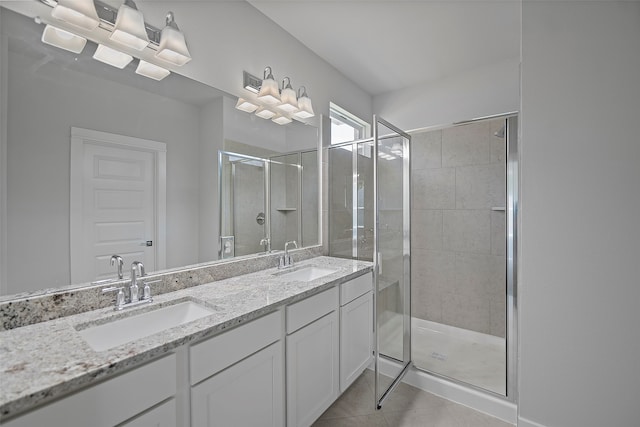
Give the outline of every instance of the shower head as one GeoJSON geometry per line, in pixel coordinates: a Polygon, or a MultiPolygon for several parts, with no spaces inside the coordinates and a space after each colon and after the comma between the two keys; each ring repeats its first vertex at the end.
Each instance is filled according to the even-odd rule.
{"type": "Polygon", "coordinates": [[[495,136],[500,138],[504,138],[505,136],[505,131],[506,127],[504,124],[499,130],[494,133],[495,136]]]}

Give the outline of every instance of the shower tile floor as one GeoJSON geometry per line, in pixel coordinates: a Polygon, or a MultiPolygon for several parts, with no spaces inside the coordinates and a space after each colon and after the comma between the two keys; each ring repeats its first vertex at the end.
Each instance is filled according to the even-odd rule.
{"type": "Polygon", "coordinates": [[[511,427],[511,424],[403,383],[399,384],[383,406],[382,410],[376,411],[374,407],[374,375],[372,371],[367,369],[333,405],[323,413],[319,419],[314,423],[312,427],[344,427],[348,426],[359,427],[511,427]]]}

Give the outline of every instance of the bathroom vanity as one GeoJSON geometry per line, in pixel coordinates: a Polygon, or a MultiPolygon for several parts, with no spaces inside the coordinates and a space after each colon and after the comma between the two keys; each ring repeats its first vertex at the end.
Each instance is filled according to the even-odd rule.
{"type": "Polygon", "coordinates": [[[310,426],[366,368],[372,360],[373,336],[372,263],[327,257],[317,257],[300,262],[286,270],[268,269],[156,296],[152,304],[120,311],[105,308],[0,332],[0,371],[2,386],[0,405],[2,424],[10,427],[44,425],[90,426],[189,426],[259,425],[264,426],[310,426]],[[139,322],[154,322],[152,315],[166,312],[162,319],[173,318],[179,306],[185,306],[181,316],[197,315],[193,321],[175,320],[177,325],[124,343],[107,344],[99,338],[103,332],[107,338],[121,325],[126,339],[132,318],[139,322]],[[97,330],[97,342],[84,339],[87,330],[97,330]],[[100,328],[116,326],[106,333],[100,328]]]}

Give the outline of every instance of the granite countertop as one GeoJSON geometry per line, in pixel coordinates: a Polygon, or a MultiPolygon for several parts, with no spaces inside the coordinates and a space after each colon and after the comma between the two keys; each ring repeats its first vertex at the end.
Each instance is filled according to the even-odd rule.
{"type": "Polygon", "coordinates": [[[24,412],[38,405],[155,358],[182,345],[196,341],[266,314],[286,305],[361,275],[372,269],[372,263],[321,256],[299,262],[292,268],[285,270],[274,268],[155,296],[153,303],[116,312],[110,307],[0,332],[0,419],[24,412]],[[80,325],[98,324],[173,304],[183,300],[190,300],[208,307],[214,311],[211,315],[102,352],[96,352],[85,342],[76,329],[80,325]],[[308,266],[336,269],[336,272],[309,282],[293,281],[285,282],[278,276],[308,266]]]}

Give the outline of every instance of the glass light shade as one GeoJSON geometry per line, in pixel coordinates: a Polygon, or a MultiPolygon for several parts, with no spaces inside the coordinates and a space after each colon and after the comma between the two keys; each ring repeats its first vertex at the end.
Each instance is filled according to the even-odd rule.
{"type": "Polygon", "coordinates": [[[98,27],[100,22],[93,0],[58,0],[58,2],[51,12],[51,16],[57,19],[88,30],[92,30],[98,27]]]}
{"type": "Polygon", "coordinates": [[[258,99],[266,104],[271,105],[275,105],[280,103],[280,97],[279,88],[277,82],[272,78],[263,79],[261,87],[258,94],[258,99]]]}
{"type": "Polygon", "coordinates": [[[242,98],[239,98],[237,103],[235,107],[236,109],[249,113],[251,113],[255,111],[260,107],[242,98]]]}
{"type": "Polygon", "coordinates": [[[263,107],[259,107],[255,113],[255,115],[264,119],[270,119],[276,116],[276,113],[270,110],[263,107]]]}
{"type": "Polygon", "coordinates": [[[120,7],[117,14],[117,18],[115,24],[112,34],[110,35],[110,39],[139,51],[143,50],[150,43],[145,27],[144,18],[141,12],[137,10],[135,5],[131,0],[126,0],[120,7]]]}
{"type": "Polygon", "coordinates": [[[169,75],[170,71],[164,68],[158,66],[154,64],[149,63],[143,60],[139,60],[139,63],[135,73],[158,81],[163,79],[169,75]]]}
{"type": "Polygon", "coordinates": [[[101,44],[99,44],[97,49],[93,56],[93,58],[100,61],[118,68],[122,69],[133,60],[133,57],[129,55],[116,50],[101,44]]]}
{"type": "Polygon", "coordinates": [[[298,104],[295,90],[291,87],[290,83],[284,87],[280,95],[281,103],[278,108],[288,113],[292,113],[298,110],[298,104]]]}
{"type": "Polygon", "coordinates": [[[392,154],[398,156],[402,156],[403,154],[403,149],[401,144],[399,143],[394,143],[391,148],[390,150],[392,154]]]}
{"type": "Polygon", "coordinates": [[[272,119],[272,121],[278,124],[283,125],[287,124],[292,122],[293,121],[289,118],[285,116],[281,115],[278,115],[272,119]]]}
{"type": "Polygon", "coordinates": [[[85,46],[87,41],[86,39],[64,30],[55,27],[51,25],[46,25],[42,35],[42,42],[60,48],[64,49],[77,54],[81,53],[85,46]]]}
{"type": "Polygon", "coordinates": [[[294,113],[295,116],[304,119],[314,117],[314,113],[311,101],[309,97],[305,95],[298,98],[298,109],[300,110],[294,113]]]}
{"type": "Polygon", "coordinates": [[[192,59],[187,47],[184,35],[178,28],[173,19],[173,15],[170,11],[166,20],[166,25],[161,32],[159,47],[156,56],[161,59],[179,66],[184,65],[192,59]]]}

